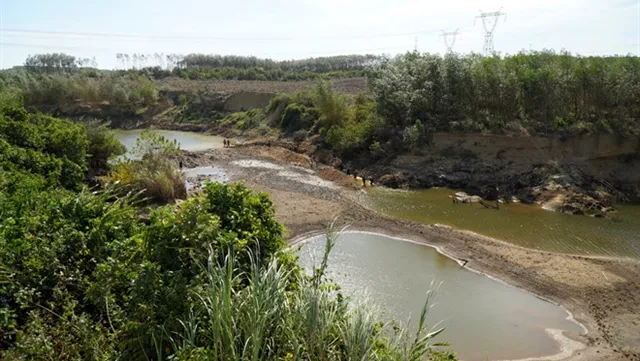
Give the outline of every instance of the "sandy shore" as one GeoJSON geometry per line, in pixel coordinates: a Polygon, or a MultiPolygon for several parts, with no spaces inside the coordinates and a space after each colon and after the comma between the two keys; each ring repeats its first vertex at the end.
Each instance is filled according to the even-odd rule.
{"type": "MultiPolygon", "coordinates": [[[[275,205],[277,219],[287,227],[289,240],[294,241],[324,231],[328,223],[337,217],[339,225],[349,224],[351,230],[362,230],[386,234],[433,246],[452,258],[468,260],[467,267],[529,292],[565,307],[577,321],[584,325],[588,332],[583,335],[566,335],[567,350],[578,348],[580,343],[587,347],[548,358],[555,360],[568,358],[574,360],[640,360],[640,263],[634,260],[561,254],[528,249],[466,231],[458,231],[445,226],[433,225],[429,226],[387,217],[365,207],[358,201],[363,191],[352,179],[334,169],[315,164],[308,157],[277,147],[243,147],[231,149],[218,149],[203,153],[185,154],[185,167],[214,166],[223,170],[230,181],[241,180],[254,189],[269,193],[275,205]]],[[[559,340],[564,336],[553,335],[559,340]]]]}

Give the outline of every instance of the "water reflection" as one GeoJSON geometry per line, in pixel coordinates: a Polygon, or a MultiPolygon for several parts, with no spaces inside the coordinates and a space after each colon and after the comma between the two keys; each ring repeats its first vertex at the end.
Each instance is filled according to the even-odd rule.
{"type": "Polygon", "coordinates": [[[544,210],[539,206],[516,203],[501,205],[500,210],[486,209],[478,204],[453,204],[448,196],[455,191],[448,189],[435,189],[411,191],[402,191],[379,188],[369,189],[364,201],[373,208],[392,216],[426,224],[437,223],[472,231],[529,248],[556,252],[640,258],[640,205],[618,205],[619,212],[612,214],[612,219],[575,216],[544,210]]]}
{"type": "MultiPolygon", "coordinates": [[[[463,360],[514,359],[559,353],[559,346],[544,329],[557,329],[580,333],[583,328],[566,319],[567,313],[559,307],[541,300],[530,294],[460,267],[456,262],[438,253],[431,247],[400,241],[380,235],[357,232],[348,232],[343,236],[330,256],[328,275],[341,285],[345,294],[360,298],[365,292],[387,310],[386,318],[404,321],[411,315],[413,327],[417,323],[426,292],[434,279],[443,282],[437,293],[436,305],[431,309],[428,322],[429,327],[444,319],[446,328],[439,340],[451,342],[453,348],[463,360]]],[[[307,242],[299,252],[301,264],[310,270],[312,264],[319,262],[324,248],[324,237],[314,237],[307,242]]]]}
{"type": "MultiPolygon", "coordinates": [[[[224,138],[216,136],[206,135],[199,133],[168,130],[154,130],[152,132],[158,135],[163,136],[171,141],[175,140],[179,143],[181,150],[196,151],[201,151],[213,148],[221,148],[223,145],[223,140],[224,138]]],[[[136,129],[134,130],[114,130],[115,135],[128,150],[135,146],[136,140],[145,129],[136,129]]]]}

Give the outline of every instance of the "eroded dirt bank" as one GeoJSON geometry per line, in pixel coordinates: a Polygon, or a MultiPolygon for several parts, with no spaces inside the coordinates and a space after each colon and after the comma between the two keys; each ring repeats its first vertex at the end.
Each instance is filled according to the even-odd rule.
{"type": "Polygon", "coordinates": [[[436,133],[431,140],[431,145],[412,154],[406,154],[372,163],[365,158],[357,158],[352,161],[352,166],[360,168],[390,186],[404,186],[420,188],[439,186],[464,189],[468,192],[490,199],[515,197],[525,202],[546,204],[547,208],[574,214],[584,214],[602,216],[611,211],[616,202],[626,202],[640,199],[640,156],[638,139],[609,134],[576,135],[567,137],[553,136],[518,136],[472,133],[466,134],[436,133]]]}
{"type": "Polygon", "coordinates": [[[567,308],[588,330],[587,335],[567,335],[585,344],[587,348],[575,352],[570,358],[577,360],[640,360],[640,262],[625,260],[559,254],[526,249],[468,232],[458,231],[438,225],[427,226],[388,218],[364,207],[357,201],[363,191],[353,180],[337,170],[317,164],[308,157],[279,147],[252,146],[239,148],[213,150],[209,152],[184,154],[185,167],[213,166],[223,170],[229,181],[242,180],[252,188],[269,192],[276,208],[276,217],[287,227],[289,240],[324,231],[328,223],[338,216],[339,223],[348,224],[352,230],[367,230],[402,237],[436,246],[455,258],[468,260],[467,266],[548,299],[567,308]]]}
{"type": "MultiPolygon", "coordinates": [[[[548,209],[580,215],[605,216],[614,209],[616,203],[640,201],[640,145],[639,138],[605,134],[576,135],[567,137],[553,136],[536,136],[471,133],[435,133],[427,147],[394,155],[374,154],[366,152],[338,157],[315,137],[301,141],[287,140],[271,140],[271,145],[278,145],[297,152],[311,155],[325,163],[375,179],[379,183],[392,188],[419,188],[442,187],[461,189],[471,194],[490,200],[502,199],[507,202],[515,199],[528,203],[540,203],[548,209]]],[[[257,141],[252,144],[263,145],[269,141],[257,141]]]]}

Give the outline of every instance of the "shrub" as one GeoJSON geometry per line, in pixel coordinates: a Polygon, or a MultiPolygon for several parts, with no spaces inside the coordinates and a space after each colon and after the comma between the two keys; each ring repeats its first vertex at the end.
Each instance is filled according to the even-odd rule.
{"type": "Polygon", "coordinates": [[[90,121],[83,124],[86,132],[89,144],[88,151],[89,158],[88,162],[90,171],[96,175],[108,170],[109,161],[126,153],[126,149],[108,128],[109,123],[103,123],[99,121],[90,121]]]}
{"type": "Polygon", "coordinates": [[[315,100],[320,116],[317,121],[320,127],[328,130],[333,126],[341,126],[347,117],[347,109],[346,100],[343,95],[335,93],[330,83],[324,81],[320,81],[315,90],[315,100]]]}
{"type": "Polygon", "coordinates": [[[142,192],[148,199],[156,201],[166,201],[186,198],[186,188],[183,176],[177,166],[175,158],[179,150],[177,143],[145,130],[136,141],[136,144],[130,152],[133,159],[125,159],[115,165],[112,170],[103,178],[103,182],[116,185],[121,188],[123,192],[142,192]]]}

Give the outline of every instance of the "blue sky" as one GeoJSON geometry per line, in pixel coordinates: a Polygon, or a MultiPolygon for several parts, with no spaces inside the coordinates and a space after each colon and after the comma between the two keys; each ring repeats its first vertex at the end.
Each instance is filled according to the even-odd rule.
{"type": "Polygon", "coordinates": [[[503,53],[513,53],[523,49],[563,49],[586,55],[611,54],[640,54],[640,0],[479,0],[436,1],[432,0],[281,0],[268,1],[120,0],[103,1],[78,0],[0,0],[0,67],[5,68],[21,64],[30,53],[63,52],[82,57],[96,57],[100,68],[116,68],[116,53],[205,53],[251,55],[281,59],[301,58],[352,53],[396,54],[413,49],[416,35],[419,51],[437,53],[446,51],[440,30],[450,31],[461,28],[454,50],[459,52],[482,51],[484,32],[479,21],[473,26],[480,7],[483,11],[497,11],[501,6],[508,16],[500,20],[494,37],[495,49],[503,53]],[[44,31],[36,33],[21,30],[44,31]]]}

